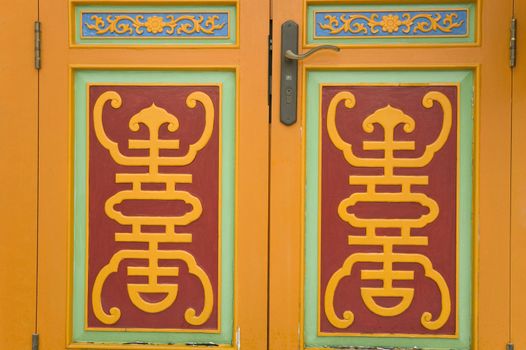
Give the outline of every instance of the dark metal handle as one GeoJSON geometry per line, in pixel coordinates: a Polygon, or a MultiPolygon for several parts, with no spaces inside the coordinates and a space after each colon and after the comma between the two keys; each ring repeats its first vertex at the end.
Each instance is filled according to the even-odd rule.
{"type": "Polygon", "coordinates": [[[286,125],[293,125],[297,119],[297,82],[298,64],[297,60],[292,60],[285,57],[287,51],[298,51],[298,25],[294,21],[290,20],[282,24],[281,31],[281,57],[280,92],[280,122],[286,125]]]}
{"type": "Polygon", "coordinates": [[[303,59],[321,50],[329,50],[340,51],[339,47],[331,45],[320,45],[302,54],[296,54],[298,51],[298,24],[291,20],[288,20],[281,25],[281,57],[280,92],[280,122],[286,125],[293,125],[297,119],[297,89],[298,67],[298,61],[303,59]]]}
{"type": "Polygon", "coordinates": [[[318,51],[323,50],[331,50],[339,52],[340,48],[336,46],[332,45],[320,45],[302,54],[297,54],[295,53],[291,50],[286,50],[285,55],[286,58],[292,60],[301,60],[306,58],[318,51]]]}

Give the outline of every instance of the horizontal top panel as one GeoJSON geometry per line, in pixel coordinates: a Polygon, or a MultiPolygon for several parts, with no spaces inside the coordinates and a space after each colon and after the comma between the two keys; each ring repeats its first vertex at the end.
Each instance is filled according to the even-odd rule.
{"type": "Polygon", "coordinates": [[[306,20],[305,45],[332,44],[343,46],[374,45],[432,45],[436,44],[445,45],[473,45],[476,41],[477,3],[469,2],[442,4],[400,4],[393,1],[392,3],[374,4],[354,4],[350,2],[328,3],[307,3],[306,20]]]}
{"type": "Polygon", "coordinates": [[[178,46],[206,47],[213,46],[237,46],[237,2],[229,2],[218,5],[198,4],[194,5],[171,3],[156,4],[146,3],[130,3],[124,2],[117,5],[113,2],[73,2],[71,6],[70,23],[70,30],[71,46],[106,46],[131,47],[144,46],[178,46]]]}

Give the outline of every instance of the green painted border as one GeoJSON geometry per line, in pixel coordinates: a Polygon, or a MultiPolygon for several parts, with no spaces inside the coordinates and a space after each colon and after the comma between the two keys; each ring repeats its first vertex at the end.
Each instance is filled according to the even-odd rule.
{"type": "Polygon", "coordinates": [[[127,6],[91,5],[74,5],[75,27],[70,29],[74,31],[74,44],[79,45],[96,45],[101,46],[108,45],[131,46],[143,45],[146,46],[156,45],[171,46],[191,45],[196,47],[214,45],[235,45],[237,42],[237,11],[235,5],[215,6],[183,6],[179,5],[165,6],[167,5],[159,6],[152,5],[140,6],[131,4],[127,6]],[[156,11],[160,12],[165,11],[189,11],[196,12],[201,11],[205,12],[210,11],[229,11],[229,28],[230,38],[173,38],[124,38],[82,39],[80,36],[81,32],[78,27],[81,20],[80,12],[83,10],[94,11],[156,11]]]}
{"type": "Polygon", "coordinates": [[[473,140],[474,116],[473,98],[474,82],[474,72],[470,70],[454,70],[383,71],[331,70],[329,71],[308,71],[307,75],[306,112],[306,180],[305,209],[305,250],[304,341],[306,347],[346,347],[350,346],[381,347],[414,347],[430,349],[459,349],[466,350],[470,348],[472,331],[472,238],[473,234],[472,217],[473,140]],[[460,83],[460,124],[459,215],[458,219],[459,241],[459,335],[458,339],[434,338],[335,336],[317,336],[318,250],[318,150],[319,96],[321,84],[358,84],[361,83],[373,84],[378,83],[430,83],[434,84],[447,83],[460,83]]]}
{"type": "Polygon", "coordinates": [[[219,344],[231,344],[233,331],[234,275],[234,225],[235,193],[236,93],[236,73],[232,71],[213,71],[149,70],[145,71],[135,70],[95,70],[75,69],[73,73],[74,86],[74,225],[72,299],[72,342],[105,342],[116,343],[143,342],[165,344],[176,344],[192,342],[213,342],[219,344]],[[129,83],[222,84],[222,150],[222,189],[221,216],[222,244],[221,255],[222,259],[221,280],[221,334],[190,332],[185,333],[165,332],[85,331],[84,330],[85,281],[86,223],[86,117],[87,83],[105,83],[110,84],[129,83]]]}
{"type": "Polygon", "coordinates": [[[390,4],[366,5],[353,4],[343,5],[308,5],[306,18],[307,24],[306,40],[308,44],[331,44],[335,45],[339,44],[344,45],[389,45],[408,44],[412,45],[425,44],[448,44],[471,43],[475,43],[477,25],[476,22],[477,17],[476,12],[477,6],[473,3],[461,3],[435,4],[425,4],[397,5],[396,3],[390,4]],[[455,8],[467,8],[469,12],[469,25],[468,30],[470,34],[466,37],[444,37],[434,38],[430,37],[380,38],[355,38],[326,38],[314,39],[313,30],[313,24],[315,23],[314,14],[315,11],[332,11],[365,10],[369,11],[396,10],[402,11],[407,10],[411,10],[415,11],[433,9],[444,10],[455,8]]]}

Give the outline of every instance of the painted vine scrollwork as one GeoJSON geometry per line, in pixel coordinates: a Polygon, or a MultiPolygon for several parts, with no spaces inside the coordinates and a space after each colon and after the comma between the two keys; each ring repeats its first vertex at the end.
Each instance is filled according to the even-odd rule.
{"type": "Polygon", "coordinates": [[[212,35],[217,31],[222,29],[227,22],[219,23],[219,16],[215,15],[208,16],[205,21],[205,16],[187,15],[180,16],[176,18],[174,15],[168,15],[164,17],[156,16],[149,16],[146,20],[144,15],[128,16],[130,15],[120,15],[116,16],[108,15],[104,16],[93,15],[91,18],[92,24],[86,23],[88,29],[93,30],[99,35],[110,33],[119,34],[142,35],[145,30],[152,34],[161,34],[174,35],[202,33],[212,35]]]}
{"type": "Polygon", "coordinates": [[[327,15],[324,17],[327,23],[319,23],[320,28],[328,31],[332,34],[337,34],[341,32],[346,32],[354,34],[362,33],[365,34],[375,34],[379,33],[381,28],[382,32],[392,34],[400,31],[406,34],[415,33],[424,33],[435,32],[450,33],[453,29],[461,27],[464,23],[464,20],[458,20],[458,13],[449,13],[444,16],[439,13],[433,14],[425,14],[421,13],[414,15],[407,13],[400,15],[388,14],[381,17],[377,14],[373,14],[369,16],[358,14],[336,16],[332,15],[327,15]]]}

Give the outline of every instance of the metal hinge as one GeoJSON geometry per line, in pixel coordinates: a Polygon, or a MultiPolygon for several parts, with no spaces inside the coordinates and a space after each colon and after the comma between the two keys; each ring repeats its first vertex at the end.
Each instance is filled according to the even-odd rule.
{"type": "Polygon", "coordinates": [[[39,334],[32,334],[32,350],[38,350],[39,348],[39,334]]]}
{"type": "Polygon", "coordinates": [[[34,26],[35,31],[34,44],[34,48],[35,62],[34,60],[35,69],[40,70],[41,66],[41,24],[39,21],[35,21],[34,26]]]}
{"type": "Polygon", "coordinates": [[[506,350],[514,350],[514,344],[512,343],[507,343],[506,346],[506,350]]]}
{"type": "Polygon", "coordinates": [[[272,54],[273,50],[272,23],[272,18],[269,23],[268,45],[268,95],[269,117],[269,124],[271,121],[271,117],[272,97],[272,61],[273,57],[272,54]]]}
{"type": "Polygon", "coordinates": [[[516,66],[516,47],[517,43],[516,42],[517,22],[516,18],[512,18],[510,28],[510,67],[513,68],[516,66]]]}

